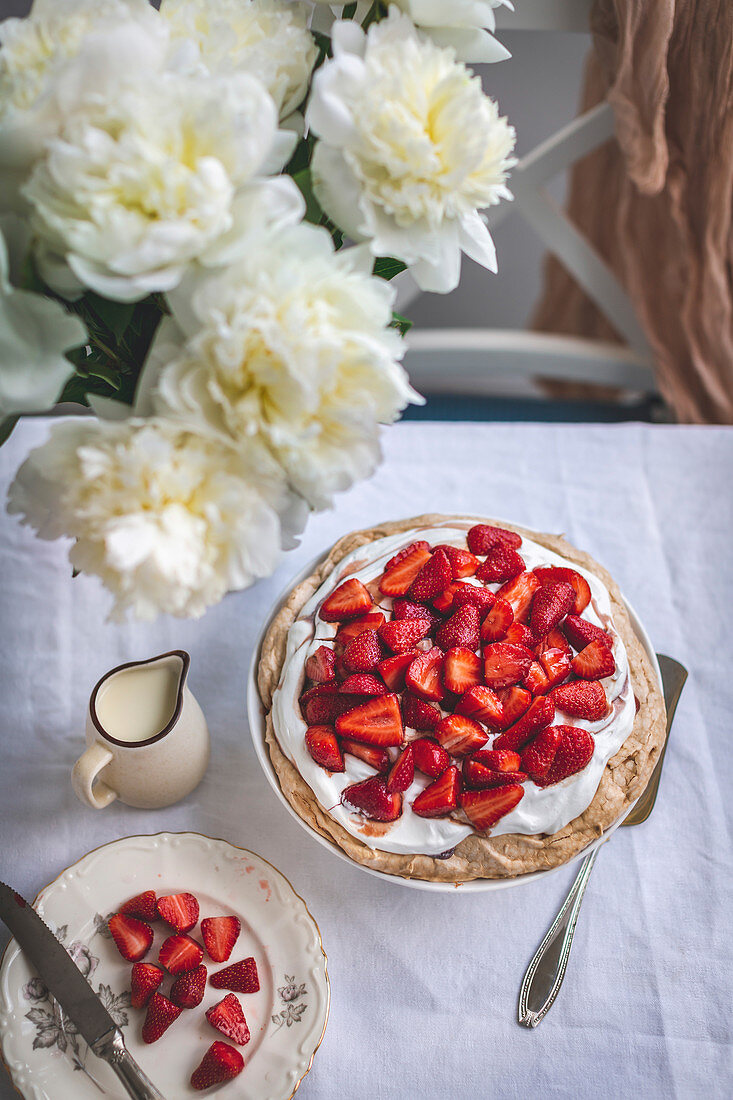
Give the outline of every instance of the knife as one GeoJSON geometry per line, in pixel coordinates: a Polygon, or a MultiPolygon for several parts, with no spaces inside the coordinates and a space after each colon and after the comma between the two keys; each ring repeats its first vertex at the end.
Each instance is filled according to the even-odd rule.
{"type": "Polygon", "coordinates": [[[0,881],[0,918],[7,926],[28,960],[34,967],[62,1009],[74,1023],[94,1054],[108,1062],[133,1100],[166,1100],[147,1077],[126,1049],[122,1032],[60,942],[29,903],[4,883],[0,881]]]}

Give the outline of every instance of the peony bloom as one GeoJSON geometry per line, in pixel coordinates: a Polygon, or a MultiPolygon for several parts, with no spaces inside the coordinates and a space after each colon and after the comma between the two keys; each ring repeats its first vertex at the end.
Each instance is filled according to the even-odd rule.
{"type": "Polygon", "coordinates": [[[205,70],[215,74],[246,72],[257,77],[274,99],[281,118],[291,114],[304,99],[317,53],[315,42],[307,27],[308,10],[305,5],[284,0],[163,0],[160,11],[170,28],[173,42],[182,38],[196,41],[205,70]]]}
{"type": "Polygon", "coordinates": [[[47,442],[29,453],[10,489],[8,511],[19,515],[44,539],[67,537],[76,540],[68,556],[74,568],[99,576],[115,598],[113,618],[121,619],[129,608],[141,619],[153,619],[160,612],[197,618],[229,590],[244,588],[273,571],[279,559],[281,529],[276,509],[287,497],[275,465],[253,447],[234,449],[215,437],[197,433],[160,419],[113,422],[89,419],[55,424],[47,442]]]}
{"type": "Polygon", "coordinates": [[[408,17],[392,8],[387,19],[371,25],[367,34],[352,21],[336,23],[333,29],[333,57],[315,73],[306,121],[320,140],[316,145],[312,165],[315,192],[326,213],[354,240],[367,240],[374,256],[395,256],[408,264],[418,285],[425,290],[447,293],[458,285],[462,251],[490,270],[496,270],[495,248],[479,211],[511,196],[504,182],[513,163],[514,130],[498,113],[497,105],[483,93],[479,78],[455,58],[453,49],[440,47],[417,32],[408,17]]]}
{"type": "Polygon", "coordinates": [[[379,458],[378,423],[392,423],[408,402],[419,400],[397,360],[403,355],[402,339],[390,325],[394,291],[388,283],[370,276],[371,259],[365,249],[348,249],[335,254],[328,232],[303,223],[253,235],[240,260],[221,270],[190,275],[185,284],[170,297],[176,325],[161,326],[143,375],[142,390],[153,395],[153,407],[160,413],[195,426],[204,417],[209,427],[237,446],[254,440],[266,448],[284,471],[292,488],[316,508],[326,507],[334,494],[373,472],[379,458]]]}

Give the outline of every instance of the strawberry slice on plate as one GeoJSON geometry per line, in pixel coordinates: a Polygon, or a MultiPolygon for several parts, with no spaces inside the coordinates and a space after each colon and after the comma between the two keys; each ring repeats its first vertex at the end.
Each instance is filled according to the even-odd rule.
{"type": "Polygon", "coordinates": [[[136,962],[142,959],[147,953],[153,941],[153,931],[148,924],[136,918],[121,913],[117,913],[108,919],[108,928],[118,950],[122,957],[129,961],[136,962]]]}
{"type": "Polygon", "coordinates": [[[384,748],[402,743],[404,735],[398,697],[394,694],[375,697],[366,703],[356,707],[336,718],[336,731],[339,735],[384,748]]]}
{"type": "Polygon", "coordinates": [[[396,791],[388,792],[385,780],[380,776],[375,776],[345,788],[341,795],[341,802],[349,808],[353,809],[370,819],[383,822],[390,822],[395,820],[402,814],[402,794],[396,791]]]}
{"type": "Polygon", "coordinates": [[[508,687],[523,680],[529,670],[533,657],[532,652],[523,646],[504,642],[497,642],[489,645],[483,650],[484,664],[484,679],[487,685],[496,690],[508,687]]]}
{"type": "Polygon", "coordinates": [[[142,1029],[142,1039],[147,1045],[159,1040],[165,1032],[181,1014],[182,1008],[159,993],[155,991],[149,1000],[146,1017],[142,1029]]]}
{"type": "Polygon", "coordinates": [[[485,744],[488,736],[487,731],[473,719],[456,713],[445,716],[435,729],[435,738],[451,755],[458,756],[473,752],[485,744]]]}
{"type": "Polygon", "coordinates": [[[362,673],[370,672],[382,658],[382,652],[377,633],[373,630],[365,630],[350,641],[344,650],[343,657],[344,666],[349,672],[362,673]]]}
{"type": "Polygon", "coordinates": [[[535,593],[540,586],[540,582],[534,573],[527,571],[521,573],[512,580],[503,585],[498,591],[497,597],[506,601],[512,608],[514,619],[520,622],[525,622],[529,614],[532,601],[535,593]]]}
{"type": "Polygon", "coordinates": [[[509,629],[514,621],[514,613],[511,606],[506,600],[496,597],[494,603],[482,623],[481,630],[481,639],[486,642],[498,641],[506,637],[509,629]]]}
{"type": "Polygon", "coordinates": [[[407,690],[402,697],[402,709],[404,726],[417,731],[433,731],[441,719],[441,712],[435,705],[422,699],[407,690]]]}
{"type": "Polygon", "coordinates": [[[320,766],[330,772],[343,772],[345,768],[343,757],[333,727],[326,725],[317,725],[308,727],[305,736],[305,744],[312,759],[320,766]]]}
{"type": "Polygon", "coordinates": [[[455,713],[461,715],[472,718],[486,725],[491,729],[501,728],[503,724],[503,712],[501,704],[495,692],[489,687],[482,685],[477,685],[465,692],[455,707],[455,713]]]}
{"type": "Polygon", "coordinates": [[[427,775],[436,778],[450,765],[450,759],[446,750],[433,739],[422,737],[411,742],[413,753],[414,764],[417,769],[427,775]]]}
{"type": "Polygon", "coordinates": [[[145,1006],[153,993],[158,989],[164,978],[163,970],[153,964],[138,962],[133,965],[131,973],[131,1005],[135,1008],[140,1008],[145,1006]]]}
{"type": "Polygon", "coordinates": [[[131,898],[121,906],[119,912],[125,915],[132,916],[148,922],[158,919],[157,900],[156,894],[152,889],[141,893],[131,898]]]}
{"type": "Polygon", "coordinates": [[[381,749],[375,746],[365,744],[346,738],[341,738],[340,744],[343,753],[352,755],[366,763],[379,772],[385,772],[390,767],[390,757],[386,749],[381,749]]]}
{"type": "Polygon", "coordinates": [[[571,663],[572,670],[579,678],[589,680],[598,680],[611,675],[615,672],[616,666],[612,651],[600,640],[596,639],[590,643],[574,657],[571,663]]]}
{"type": "Polygon", "coordinates": [[[193,928],[199,918],[199,904],[195,896],[190,893],[182,893],[178,894],[163,896],[158,899],[157,906],[160,917],[178,933],[186,932],[193,928]]]}
{"type": "Polygon", "coordinates": [[[443,651],[436,646],[426,652],[419,655],[408,668],[405,678],[406,688],[424,699],[438,701],[442,700],[445,693],[442,684],[442,671],[444,656],[443,651]]]}
{"type": "Polygon", "coordinates": [[[412,619],[392,620],[383,624],[378,631],[380,639],[395,653],[401,653],[413,649],[418,642],[427,635],[431,628],[430,618],[412,619]]]}
{"type": "Polygon", "coordinates": [[[479,524],[471,528],[467,534],[467,544],[470,551],[477,555],[486,555],[494,546],[502,545],[517,549],[522,545],[522,538],[516,533],[503,528],[484,524],[479,524]]]}
{"type": "Polygon", "coordinates": [[[586,767],[593,755],[595,742],[593,736],[586,730],[571,726],[559,726],[555,728],[561,732],[561,738],[554,758],[547,772],[534,780],[537,786],[544,787],[552,785],[581,771],[586,767]]]}
{"type": "Polygon", "coordinates": [[[602,685],[598,681],[584,680],[579,680],[556,687],[552,692],[552,697],[557,708],[567,714],[591,721],[597,721],[605,717],[608,711],[608,704],[605,692],[602,685]]]}
{"type": "Polygon", "coordinates": [[[464,647],[469,650],[476,650],[480,643],[480,617],[478,609],[474,605],[466,604],[458,609],[438,630],[435,636],[436,643],[443,651],[456,647],[464,647]]]}
{"type": "Polygon", "coordinates": [[[339,685],[339,694],[368,696],[383,695],[388,693],[384,683],[373,675],[372,674],[352,674],[339,685]]]}
{"type": "Polygon", "coordinates": [[[202,1090],[232,1079],[242,1072],[244,1065],[244,1060],[240,1052],[230,1045],[217,1040],[210,1046],[199,1065],[193,1072],[190,1079],[191,1086],[197,1090],[202,1090]]]}
{"type": "Polygon", "coordinates": [[[525,569],[525,561],[516,550],[506,545],[498,545],[490,550],[486,558],[476,571],[476,578],[486,583],[505,582],[511,580],[525,569]]]}
{"type": "Polygon", "coordinates": [[[206,917],[201,922],[201,934],[209,957],[216,962],[223,962],[228,960],[241,931],[241,923],[237,916],[233,915],[206,917]]]}
{"type": "Polygon", "coordinates": [[[419,655],[419,651],[409,649],[407,652],[394,655],[379,662],[377,669],[390,692],[399,692],[403,690],[405,685],[405,674],[412,661],[419,655]]]}
{"type": "Polygon", "coordinates": [[[482,680],[482,661],[470,648],[460,647],[450,648],[446,654],[443,669],[443,682],[446,689],[455,694],[461,695],[474,686],[481,684],[482,680]]]}
{"type": "Polygon", "coordinates": [[[460,805],[464,812],[475,829],[480,832],[484,832],[493,827],[499,820],[516,807],[525,794],[523,786],[516,783],[489,789],[473,791],[464,791],[460,797],[460,805]]]}
{"type": "Polygon", "coordinates": [[[554,717],[555,711],[554,701],[546,696],[537,696],[527,710],[514,725],[505,730],[494,742],[492,748],[497,749],[509,749],[513,751],[520,749],[540,730],[550,725],[554,717]]]}
{"type": "Polygon", "coordinates": [[[521,754],[521,768],[534,781],[545,776],[553,762],[559,745],[562,738],[561,727],[549,726],[539,732],[521,754]]]}
{"type": "Polygon", "coordinates": [[[457,767],[452,766],[445,769],[441,775],[415,798],[412,804],[412,811],[419,816],[426,817],[442,817],[447,815],[457,808],[461,786],[460,775],[457,767]]]}
{"type": "Polygon", "coordinates": [[[199,944],[186,934],[174,934],[166,939],[160,947],[158,958],[159,963],[172,974],[176,975],[185,972],[190,971],[201,965],[203,958],[203,951],[199,944]]]}
{"type": "Polygon", "coordinates": [[[611,650],[613,646],[613,640],[612,636],[595,624],[591,623],[577,615],[568,615],[562,625],[562,630],[568,641],[576,650],[580,651],[592,641],[599,640],[611,650]]]}
{"type": "Polygon", "coordinates": [[[335,622],[353,619],[364,614],[372,609],[373,603],[371,595],[364,585],[356,578],[350,578],[337,587],[322,603],[318,613],[324,622],[335,622]]]}
{"type": "Polygon", "coordinates": [[[205,1015],[210,1024],[228,1038],[239,1045],[244,1045],[250,1041],[250,1032],[240,1002],[234,993],[229,993],[220,1001],[206,1010],[205,1015]]]}
{"type": "Polygon", "coordinates": [[[170,1001],[182,1008],[191,1009],[197,1007],[203,999],[205,993],[207,974],[206,967],[202,964],[193,970],[182,974],[177,977],[171,988],[170,995],[170,1001]]]}
{"type": "Polygon", "coordinates": [[[411,785],[414,779],[414,755],[412,747],[409,743],[393,764],[386,779],[386,786],[389,793],[406,791],[411,785]]]}
{"type": "Polygon", "coordinates": [[[535,594],[532,602],[529,621],[532,632],[538,637],[543,637],[555,628],[571,610],[574,604],[575,592],[571,585],[562,581],[542,585],[535,594]]]}
{"type": "Polygon", "coordinates": [[[580,573],[568,567],[545,566],[536,568],[534,572],[543,585],[556,582],[563,582],[568,583],[573,587],[575,595],[573,610],[576,615],[580,615],[591,600],[591,592],[588,582],[580,573]]]}
{"type": "Polygon", "coordinates": [[[229,966],[210,976],[209,983],[215,988],[224,989],[244,993],[251,993],[259,991],[260,985],[257,967],[254,957],[249,957],[229,966]]]}
{"type": "Polygon", "coordinates": [[[443,550],[436,550],[418,573],[407,592],[408,598],[416,602],[427,602],[444,591],[452,581],[452,570],[447,556],[443,550]]]}
{"type": "Polygon", "coordinates": [[[427,545],[415,544],[413,548],[407,553],[394,565],[386,570],[379,582],[379,589],[385,596],[398,597],[403,596],[407,593],[415,579],[432,557],[432,553],[427,545]]]}
{"type": "Polygon", "coordinates": [[[335,655],[332,649],[321,644],[307,659],[305,663],[305,672],[308,679],[315,683],[319,683],[331,681],[335,678],[335,655]]]}
{"type": "Polygon", "coordinates": [[[440,545],[435,548],[444,551],[450,563],[453,577],[454,580],[472,575],[475,573],[479,563],[478,559],[470,551],[460,548],[448,545],[440,545]]]}

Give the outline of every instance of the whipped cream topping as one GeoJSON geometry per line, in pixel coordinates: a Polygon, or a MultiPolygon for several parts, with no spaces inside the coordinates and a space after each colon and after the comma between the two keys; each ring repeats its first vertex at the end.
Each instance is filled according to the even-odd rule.
{"type": "MultiPolygon", "coordinates": [[[[474,831],[472,827],[452,817],[424,818],[412,812],[411,803],[433,780],[416,771],[414,782],[403,796],[403,815],[392,823],[372,822],[340,805],[343,789],[375,774],[373,767],[346,753],[344,773],[329,773],[312,760],[304,741],[307,725],[300,712],[299,698],[305,687],[305,662],[318,646],[332,642],[341,624],[324,622],[316,615],[321,602],[348,577],[355,576],[366,585],[382,576],[386,562],[401,549],[420,538],[432,545],[446,544],[466,548],[466,532],[480,520],[460,517],[441,527],[419,528],[374,541],[353,551],[339,562],[312,598],[304,605],[289,632],[285,660],[272,705],[273,724],[280,747],[310,787],[321,806],[353,836],[370,847],[393,853],[439,855],[449,851],[474,831]]],[[[591,589],[591,600],[582,617],[612,634],[616,673],[601,681],[610,705],[608,715],[595,723],[566,714],[558,708],[553,723],[580,727],[592,733],[596,744],[593,757],[583,770],[550,787],[540,788],[529,779],[523,784],[525,795],[516,807],[496,824],[490,834],[554,834],[586,809],[597,791],[604,769],[631,732],[636,710],[625,647],[614,626],[608,590],[597,576],[525,537],[519,551],[529,571],[539,566],[567,566],[584,575],[591,589]]],[[[392,603],[390,597],[379,596],[378,606],[389,619],[392,603]]],[[[408,740],[424,735],[406,726],[408,740]]],[[[471,576],[461,582],[479,584],[471,576]]],[[[489,584],[491,591],[497,591],[501,584],[489,584]]],[[[484,748],[491,748],[493,734],[484,748]]]]}

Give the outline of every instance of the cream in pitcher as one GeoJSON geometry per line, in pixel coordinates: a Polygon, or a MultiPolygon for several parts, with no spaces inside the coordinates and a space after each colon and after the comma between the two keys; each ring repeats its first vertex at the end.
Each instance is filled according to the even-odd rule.
{"type": "Polygon", "coordinates": [[[173,651],[145,661],[128,663],[112,670],[101,679],[92,692],[87,719],[87,749],[73,768],[72,781],[77,797],[94,808],[103,808],[117,798],[129,805],[141,808],[165,807],[184,797],[199,783],[208,765],[209,753],[209,734],[202,711],[186,684],[190,658],[184,651],[173,651]]]}

